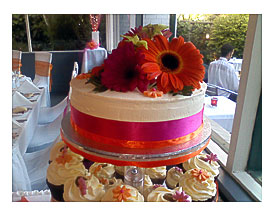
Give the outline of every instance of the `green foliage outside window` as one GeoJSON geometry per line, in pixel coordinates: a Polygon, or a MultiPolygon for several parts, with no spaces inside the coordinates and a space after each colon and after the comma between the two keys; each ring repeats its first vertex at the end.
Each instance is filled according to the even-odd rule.
{"type": "Polygon", "coordinates": [[[215,59],[219,57],[220,53],[220,49],[222,45],[226,43],[230,43],[235,49],[234,57],[239,58],[243,58],[243,52],[244,48],[247,29],[249,15],[243,14],[215,14],[209,15],[205,14],[202,19],[200,16],[180,16],[183,20],[178,19],[177,28],[177,36],[183,36],[186,41],[191,41],[201,52],[204,56],[204,62],[208,64],[215,59]],[[207,40],[206,34],[210,37],[207,40]]]}

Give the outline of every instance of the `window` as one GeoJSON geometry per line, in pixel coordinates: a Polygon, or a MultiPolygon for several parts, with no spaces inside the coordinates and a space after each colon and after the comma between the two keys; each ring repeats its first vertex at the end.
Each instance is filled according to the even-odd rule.
{"type": "Polygon", "coordinates": [[[261,15],[250,15],[244,53],[244,60],[242,72],[242,78],[240,82],[239,93],[233,126],[232,137],[231,135],[228,155],[222,150],[224,143],[229,144],[226,140],[223,140],[221,136],[215,139],[215,132],[214,135],[214,142],[210,142],[208,149],[215,152],[219,155],[222,164],[227,172],[231,174],[246,190],[255,200],[261,201],[261,185],[246,171],[253,170],[250,164],[255,164],[260,163],[257,166],[257,170],[261,170],[261,159],[253,158],[253,149],[257,147],[261,148],[261,140],[255,143],[255,136],[261,136],[261,130],[254,130],[254,125],[258,127],[255,123],[257,111],[259,106],[259,111],[258,115],[261,115],[261,107],[260,98],[261,90],[262,58],[261,60],[262,52],[262,38],[261,34],[262,30],[262,19],[261,15]],[[254,134],[254,139],[253,136],[253,131],[260,134],[254,134]],[[251,158],[248,165],[249,156],[251,158]]]}

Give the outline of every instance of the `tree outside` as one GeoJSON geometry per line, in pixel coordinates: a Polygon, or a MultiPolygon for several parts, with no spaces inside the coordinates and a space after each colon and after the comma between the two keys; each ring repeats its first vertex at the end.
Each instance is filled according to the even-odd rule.
{"type": "Polygon", "coordinates": [[[235,49],[234,57],[239,58],[243,58],[243,52],[244,48],[247,29],[249,15],[243,14],[189,14],[187,15],[179,15],[177,22],[178,26],[177,31],[177,36],[183,36],[186,41],[191,41],[201,52],[204,56],[204,62],[208,64],[215,59],[219,58],[221,46],[226,43],[230,43],[235,49]]]}

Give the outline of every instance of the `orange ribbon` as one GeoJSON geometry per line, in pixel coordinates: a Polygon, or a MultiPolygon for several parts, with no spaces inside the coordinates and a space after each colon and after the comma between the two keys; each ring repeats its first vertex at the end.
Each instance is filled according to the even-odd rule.
{"type": "Polygon", "coordinates": [[[22,65],[21,63],[21,59],[13,58],[12,59],[12,71],[19,71],[21,75],[21,70],[20,69],[22,65]]]}
{"type": "Polygon", "coordinates": [[[71,124],[73,128],[76,132],[82,136],[98,143],[101,143],[109,145],[113,147],[137,148],[146,149],[146,148],[153,149],[159,148],[168,147],[184,143],[189,141],[195,137],[201,132],[203,128],[203,124],[195,131],[187,135],[177,138],[168,140],[154,141],[137,141],[121,140],[107,137],[96,134],[93,133],[85,130],[76,125],[72,118],[71,119],[71,124]]]}
{"type": "Polygon", "coordinates": [[[85,158],[91,161],[95,162],[110,163],[119,166],[132,166],[145,167],[145,168],[162,166],[166,165],[174,165],[182,163],[193,157],[197,155],[206,148],[210,141],[210,137],[208,140],[204,146],[203,146],[199,149],[189,154],[181,156],[174,158],[163,160],[162,159],[153,161],[137,161],[117,160],[109,158],[105,158],[100,156],[93,155],[83,151],[75,147],[67,141],[64,137],[63,133],[61,131],[61,137],[62,139],[68,146],[72,151],[83,156],[85,158]]]}
{"type": "Polygon", "coordinates": [[[48,62],[40,61],[35,61],[35,72],[37,75],[46,77],[50,77],[50,82],[49,89],[51,92],[52,80],[52,72],[51,74],[52,68],[52,64],[48,62]]]}

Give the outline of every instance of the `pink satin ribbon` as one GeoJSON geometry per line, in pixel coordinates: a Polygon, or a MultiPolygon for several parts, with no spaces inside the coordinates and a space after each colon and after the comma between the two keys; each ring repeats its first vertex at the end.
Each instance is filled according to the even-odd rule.
{"type": "Polygon", "coordinates": [[[182,119],[158,122],[129,122],[112,120],[100,118],[88,115],[81,112],[71,106],[71,117],[75,124],[79,127],[89,132],[114,139],[134,141],[157,141],[173,139],[181,137],[189,134],[195,131],[200,127],[203,122],[203,109],[199,112],[191,116],[182,119]]]}

